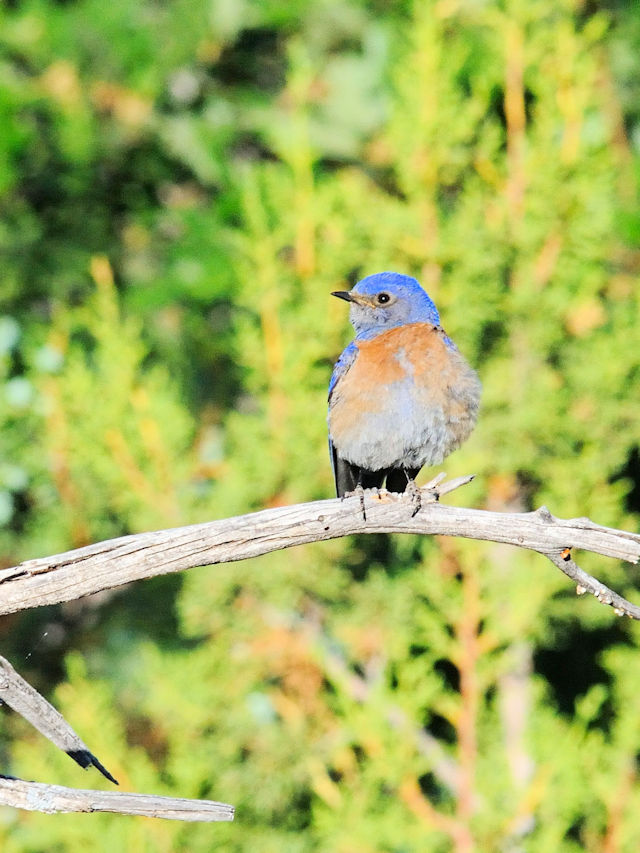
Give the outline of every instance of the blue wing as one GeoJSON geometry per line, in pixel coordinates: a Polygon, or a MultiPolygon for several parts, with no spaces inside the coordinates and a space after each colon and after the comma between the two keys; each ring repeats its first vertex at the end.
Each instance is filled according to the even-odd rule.
{"type": "Polygon", "coordinates": [[[342,352],[335,365],[330,381],[328,391],[328,397],[330,403],[332,394],[338,382],[349,369],[357,357],[358,348],[353,340],[342,352]]]}
{"type": "MultiPolygon", "coordinates": [[[[330,434],[328,439],[331,463],[338,496],[355,488],[355,481],[350,473],[348,464],[338,457],[330,434]]],[[[336,363],[330,380],[328,392],[329,406],[330,408],[333,393],[339,381],[348,371],[354,362],[358,354],[358,348],[353,340],[341,354],[336,363]]]]}

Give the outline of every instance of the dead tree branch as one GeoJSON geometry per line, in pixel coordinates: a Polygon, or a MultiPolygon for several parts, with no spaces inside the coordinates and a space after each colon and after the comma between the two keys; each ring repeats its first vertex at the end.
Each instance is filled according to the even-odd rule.
{"type": "Polygon", "coordinates": [[[94,766],[110,781],[117,785],[117,781],[92,753],[58,711],[42,696],[20,676],[6,659],[0,656],[0,700],[22,716],[55,745],[66,753],[83,768],[94,766]]]}
{"type": "Polygon", "coordinates": [[[590,592],[602,602],[611,605],[617,614],[640,620],[640,609],[579,568],[570,557],[575,548],[634,563],[640,559],[640,534],[603,527],[585,518],[565,520],[556,518],[544,507],[529,513],[501,513],[443,505],[437,498],[470,481],[470,476],[442,483],[440,475],[423,489],[420,510],[415,514],[415,498],[384,492],[366,492],[363,500],[357,496],[275,508],[241,516],[183,527],[121,537],[49,557],[34,559],[0,571],[0,615],[71,600],[141,579],[200,566],[241,560],[294,546],[355,534],[387,532],[454,536],[509,544],[543,554],[577,584],[578,592],[590,592]]]}
{"type": "Polygon", "coordinates": [[[187,821],[232,821],[234,817],[234,806],[207,800],[198,800],[122,792],[72,789],[60,786],[25,781],[0,776],[0,803],[22,809],[47,813],[94,812],[104,812],[187,821]]]}
{"type": "MultiPolygon", "coordinates": [[[[188,821],[231,821],[234,816],[234,806],[206,800],[198,800],[122,792],[107,792],[75,789],[21,780],[0,775],[0,804],[28,810],[50,813],[75,812],[107,812],[188,821]]],[[[0,700],[20,714],[53,743],[65,752],[83,768],[94,766],[111,782],[117,782],[54,707],[20,676],[5,658],[0,657],[0,700]]]]}
{"type": "MultiPolygon", "coordinates": [[[[375,490],[343,500],[328,500],[271,509],[234,518],[118,538],[53,556],[26,561],[16,567],[0,570],[0,615],[75,599],[141,579],[196,567],[245,559],[288,547],[355,534],[382,532],[456,536],[508,544],[541,553],[577,584],[577,593],[590,592],[601,602],[612,606],[617,614],[640,620],[640,609],[581,569],[570,556],[576,548],[635,563],[640,559],[640,534],[603,527],[585,518],[565,520],[555,518],[544,506],[532,513],[500,513],[440,505],[439,497],[471,481],[471,476],[444,482],[442,473],[423,488],[418,503],[415,495],[399,495],[375,490]]],[[[24,809],[49,812],[105,811],[192,821],[233,820],[234,808],[224,803],[149,795],[69,789],[0,776],[0,803],[24,809]]],[[[13,708],[83,767],[95,766],[108,780],[116,781],[59,714],[42,696],[25,682],[4,658],[0,658],[0,699],[13,708]]],[[[352,685],[356,692],[364,688],[360,683],[352,685]]],[[[434,746],[428,742],[423,748],[431,752],[434,746]]],[[[450,769],[441,762],[443,774],[450,769]]]]}

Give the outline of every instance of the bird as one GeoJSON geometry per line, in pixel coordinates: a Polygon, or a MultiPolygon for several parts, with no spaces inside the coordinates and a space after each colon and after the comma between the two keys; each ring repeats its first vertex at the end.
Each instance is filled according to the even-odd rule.
{"type": "Polygon", "coordinates": [[[331,295],[350,303],[350,318],[356,336],[342,352],[334,367],[329,386],[328,426],[330,454],[338,498],[369,488],[381,489],[384,483],[389,492],[416,491],[415,479],[422,467],[438,464],[468,438],[477,420],[481,391],[480,379],[441,326],[439,313],[433,301],[414,277],[386,270],[361,279],[350,291],[334,291],[331,295]]]}

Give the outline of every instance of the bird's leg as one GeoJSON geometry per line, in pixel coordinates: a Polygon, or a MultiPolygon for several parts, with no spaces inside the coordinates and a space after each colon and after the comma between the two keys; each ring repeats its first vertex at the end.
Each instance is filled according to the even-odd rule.
{"type": "Polygon", "coordinates": [[[362,480],[363,474],[360,468],[358,472],[357,482],[355,488],[351,491],[345,492],[344,497],[351,497],[356,496],[359,498],[363,519],[363,521],[367,521],[364,498],[365,496],[362,480]]]}
{"type": "Polygon", "coordinates": [[[422,506],[422,497],[421,490],[417,485],[414,479],[406,469],[403,469],[407,479],[407,485],[405,489],[405,494],[408,494],[414,507],[411,515],[412,519],[420,510],[422,506]]]}
{"type": "Polygon", "coordinates": [[[365,497],[364,490],[361,482],[359,480],[356,491],[359,498],[364,523],[367,520],[364,497],[365,497]]]}

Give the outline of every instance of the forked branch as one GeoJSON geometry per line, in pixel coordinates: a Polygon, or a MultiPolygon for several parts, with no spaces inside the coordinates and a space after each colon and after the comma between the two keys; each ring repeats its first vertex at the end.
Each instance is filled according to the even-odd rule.
{"type": "MultiPolygon", "coordinates": [[[[634,563],[640,559],[640,535],[600,526],[585,518],[566,520],[554,518],[544,506],[532,513],[500,513],[454,507],[439,503],[440,497],[470,481],[473,477],[462,477],[446,482],[442,473],[416,494],[401,495],[373,490],[342,500],[329,500],[277,508],[224,520],[118,538],[50,557],[34,559],[0,571],[0,614],[72,600],[137,580],[199,566],[241,560],[294,546],[354,534],[381,532],[450,535],[509,544],[541,553],[577,584],[577,593],[591,592],[601,602],[612,606],[617,614],[640,620],[640,609],[584,571],[571,558],[575,548],[634,563]]],[[[38,811],[108,811],[181,820],[233,820],[233,806],[221,803],[134,794],[69,789],[0,776],[0,803],[38,811]]],[[[0,698],[30,721],[42,733],[84,767],[93,765],[114,783],[114,779],[60,715],[45,699],[26,683],[4,658],[0,658],[0,698]]],[[[441,775],[448,773],[447,765],[441,761],[441,775]]]]}
{"type": "Polygon", "coordinates": [[[200,566],[241,560],[298,545],[355,534],[384,532],[455,536],[509,544],[541,553],[578,584],[578,592],[589,592],[621,614],[640,620],[640,609],[579,568],[570,557],[573,550],[580,549],[634,563],[640,559],[640,535],[604,527],[584,518],[564,520],[553,517],[544,506],[532,513],[499,513],[439,504],[438,498],[473,479],[469,476],[446,482],[441,474],[421,490],[420,510],[416,513],[415,497],[374,491],[342,500],[336,499],[275,508],[222,520],[117,538],[50,557],[34,559],[0,571],[0,614],[71,600],[145,578],[200,566]]]}

